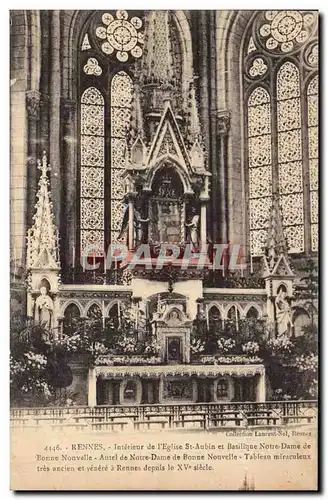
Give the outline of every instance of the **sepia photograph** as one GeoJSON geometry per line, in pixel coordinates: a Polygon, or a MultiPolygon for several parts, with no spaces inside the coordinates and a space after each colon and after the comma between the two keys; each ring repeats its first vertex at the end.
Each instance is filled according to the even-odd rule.
{"type": "Polygon", "coordinates": [[[319,12],[309,10],[10,10],[10,382],[11,490],[113,490],[316,491],[318,487],[318,417],[319,231],[319,12]]]}

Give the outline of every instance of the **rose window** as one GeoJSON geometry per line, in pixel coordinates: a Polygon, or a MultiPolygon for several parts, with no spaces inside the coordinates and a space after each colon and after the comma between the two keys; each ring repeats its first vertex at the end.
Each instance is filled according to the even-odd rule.
{"type": "Polygon", "coordinates": [[[128,13],[123,10],[118,10],[116,13],[116,19],[109,13],[105,13],[102,17],[102,21],[105,26],[99,26],[96,30],[96,35],[100,40],[104,40],[101,46],[103,52],[108,55],[112,54],[116,50],[116,57],[119,61],[124,62],[128,60],[128,56],[129,52],[134,58],[140,58],[142,54],[142,49],[139,45],[143,43],[143,34],[137,31],[142,27],[142,23],[141,19],[135,16],[128,20],[128,13]]]}
{"type": "Polygon", "coordinates": [[[302,13],[298,11],[267,11],[265,14],[265,23],[262,24],[260,28],[260,35],[266,40],[265,43],[266,48],[270,50],[281,50],[281,52],[286,53],[290,52],[308,40],[312,31],[315,26],[316,19],[314,14],[310,12],[302,13]]]}

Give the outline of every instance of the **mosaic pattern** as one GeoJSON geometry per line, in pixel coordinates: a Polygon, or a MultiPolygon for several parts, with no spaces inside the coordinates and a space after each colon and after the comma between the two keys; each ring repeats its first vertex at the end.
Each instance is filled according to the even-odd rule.
{"type": "Polygon", "coordinates": [[[249,170],[249,194],[251,198],[256,198],[266,196],[271,196],[271,166],[265,166],[263,167],[253,168],[249,170]]]}
{"type": "Polygon", "coordinates": [[[303,224],[303,192],[299,193],[284,195],[280,196],[280,203],[282,208],[283,222],[284,227],[299,224],[303,224]]]}
{"type": "Polygon", "coordinates": [[[284,228],[284,232],[288,247],[289,247],[289,253],[299,253],[304,251],[304,227],[305,226],[302,225],[298,226],[292,226],[286,227],[284,228]]]}
{"type": "Polygon", "coordinates": [[[85,230],[81,229],[81,249],[82,255],[90,254],[91,256],[94,252],[98,256],[103,255],[104,243],[104,231],[89,230],[85,230]]]}
{"type": "Polygon", "coordinates": [[[267,228],[268,226],[269,217],[271,206],[272,201],[270,196],[265,198],[261,198],[250,200],[250,229],[258,229],[267,228]]]}
{"type": "Polygon", "coordinates": [[[286,194],[293,193],[302,192],[303,188],[303,181],[302,162],[298,161],[300,162],[285,163],[279,164],[279,190],[281,194],[286,194]]]}
{"type": "Polygon", "coordinates": [[[296,161],[302,159],[302,153],[301,130],[299,129],[297,130],[293,130],[291,131],[278,133],[278,163],[296,161]]]}
{"type": "Polygon", "coordinates": [[[85,198],[81,198],[81,218],[83,222],[83,228],[101,229],[103,228],[104,214],[104,208],[103,199],[97,199],[95,198],[91,199],[85,198]]]}
{"type": "Polygon", "coordinates": [[[248,110],[248,131],[249,137],[257,136],[261,135],[270,134],[271,132],[271,118],[270,103],[266,104],[262,104],[254,106],[250,106],[248,110]]]}

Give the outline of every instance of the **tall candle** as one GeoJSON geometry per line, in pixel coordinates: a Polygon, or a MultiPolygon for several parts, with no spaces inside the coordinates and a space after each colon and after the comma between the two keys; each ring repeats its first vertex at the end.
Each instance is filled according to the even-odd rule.
{"type": "Polygon", "coordinates": [[[236,326],[237,332],[239,331],[239,327],[238,314],[237,307],[235,304],[235,312],[236,322],[236,326]]]}
{"type": "Polygon", "coordinates": [[[253,262],[252,253],[250,253],[250,271],[252,275],[253,273],[253,262]]]}
{"type": "Polygon", "coordinates": [[[118,317],[119,327],[121,327],[121,314],[120,303],[118,300],[118,317]]]}
{"type": "Polygon", "coordinates": [[[103,330],[105,327],[105,305],[104,300],[102,304],[103,306],[103,315],[102,313],[103,319],[103,330]]]}
{"type": "Polygon", "coordinates": [[[106,252],[104,252],[104,274],[106,274],[107,270],[107,265],[106,252]]]}
{"type": "Polygon", "coordinates": [[[74,270],[75,267],[75,247],[73,244],[72,253],[72,266],[74,270]]]}
{"type": "Polygon", "coordinates": [[[138,322],[139,306],[137,302],[136,307],[135,323],[135,328],[137,331],[138,327],[138,322]]]}

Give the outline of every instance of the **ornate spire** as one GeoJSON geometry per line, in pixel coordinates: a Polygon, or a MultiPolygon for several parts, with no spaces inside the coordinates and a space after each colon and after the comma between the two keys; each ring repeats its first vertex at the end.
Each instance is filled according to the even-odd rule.
{"type": "Polygon", "coordinates": [[[187,123],[188,131],[188,139],[191,144],[197,139],[201,143],[201,129],[198,112],[196,96],[194,80],[190,84],[189,96],[188,105],[189,110],[188,111],[188,125],[187,123]]]}
{"type": "Polygon", "coordinates": [[[285,238],[283,231],[282,221],[279,203],[279,197],[277,193],[273,193],[273,197],[271,210],[269,223],[268,236],[265,255],[266,255],[266,262],[268,267],[270,271],[274,270],[275,266],[281,255],[287,256],[287,246],[285,238]]]}
{"type": "Polygon", "coordinates": [[[143,74],[147,83],[151,83],[172,84],[174,75],[172,57],[169,28],[169,15],[168,11],[162,10],[157,10],[149,13],[146,25],[145,48],[143,62],[143,74]]]}
{"type": "Polygon", "coordinates": [[[28,230],[27,241],[27,269],[60,269],[59,254],[59,242],[58,231],[55,226],[54,219],[52,202],[50,201],[51,195],[49,188],[49,182],[47,174],[50,168],[47,164],[47,158],[44,151],[42,162],[38,160],[38,168],[41,172],[41,176],[38,184],[39,188],[37,194],[37,201],[35,207],[36,211],[33,217],[34,222],[32,227],[28,230]]]}

